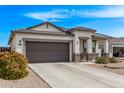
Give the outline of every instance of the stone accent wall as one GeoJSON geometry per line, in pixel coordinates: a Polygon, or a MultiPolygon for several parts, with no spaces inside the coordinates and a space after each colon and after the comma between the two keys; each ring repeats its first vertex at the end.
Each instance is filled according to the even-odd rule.
{"type": "Polygon", "coordinates": [[[91,61],[95,59],[98,55],[98,53],[81,53],[81,58],[80,56],[81,60],[91,61]]]}
{"type": "Polygon", "coordinates": [[[75,62],[80,62],[80,54],[75,54],[75,62]]]}
{"type": "Polygon", "coordinates": [[[73,54],[73,61],[76,62],[80,62],[81,61],[80,58],[80,54],[73,54]]]}
{"type": "Polygon", "coordinates": [[[76,62],[80,62],[81,60],[90,61],[95,60],[95,59],[98,55],[98,53],[82,53],[80,54],[73,54],[73,61],[76,62]]]}
{"type": "Polygon", "coordinates": [[[102,56],[109,57],[109,53],[103,53],[102,56]]]}
{"type": "Polygon", "coordinates": [[[86,57],[87,53],[81,53],[80,56],[81,60],[87,60],[87,57],[86,59],[87,55],[86,57]]]}
{"type": "Polygon", "coordinates": [[[97,56],[98,58],[98,53],[92,53],[87,55],[89,55],[88,61],[91,61],[96,59],[97,56]]]}

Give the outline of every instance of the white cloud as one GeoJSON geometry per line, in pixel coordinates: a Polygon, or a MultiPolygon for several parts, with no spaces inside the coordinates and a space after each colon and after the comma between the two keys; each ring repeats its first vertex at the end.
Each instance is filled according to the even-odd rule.
{"type": "Polygon", "coordinates": [[[92,11],[88,12],[84,12],[84,14],[82,13],[79,15],[87,15],[85,16],[90,17],[103,18],[124,18],[124,6],[110,6],[112,7],[107,7],[103,9],[99,10],[92,11]]]}
{"type": "Polygon", "coordinates": [[[92,10],[94,9],[88,10],[87,10],[79,9],[81,10],[73,9],[68,10],[70,9],[55,9],[50,11],[42,12],[35,12],[24,14],[26,16],[40,20],[47,21],[60,21],[66,18],[74,17],[87,18],[124,18],[124,6],[113,6],[105,7],[105,5],[102,9],[92,10]]]}
{"type": "Polygon", "coordinates": [[[69,11],[65,9],[56,9],[51,11],[45,12],[40,12],[28,13],[24,15],[26,16],[40,20],[47,21],[53,21],[51,22],[56,21],[62,21],[60,19],[68,18],[68,15],[69,11]]]}

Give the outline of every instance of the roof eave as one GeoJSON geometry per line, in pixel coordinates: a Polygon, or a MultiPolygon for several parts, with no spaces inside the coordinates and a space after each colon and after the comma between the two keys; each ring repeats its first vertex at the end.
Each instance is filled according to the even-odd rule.
{"type": "Polygon", "coordinates": [[[100,36],[98,37],[103,37],[112,38],[114,37],[107,35],[98,33],[94,33],[96,34],[93,34],[93,36],[102,35],[100,36]]]}
{"type": "Polygon", "coordinates": [[[66,32],[72,32],[76,30],[84,31],[95,32],[97,31],[95,30],[87,30],[75,29],[71,29],[66,32]]]}

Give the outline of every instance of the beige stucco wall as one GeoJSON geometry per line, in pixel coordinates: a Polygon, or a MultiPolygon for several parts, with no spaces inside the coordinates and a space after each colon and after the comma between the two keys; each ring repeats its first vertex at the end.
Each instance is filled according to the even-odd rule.
{"type": "Polygon", "coordinates": [[[74,46],[73,44],[74,48],[73,46],[74,52],[74,53],[79,54],[81,53],[80,49],[81,50],[80,48],[80,43],[81,45],[80,40],[79,36],[80,37],[84,37],[88,38],[87,45],[88,43],[88,52],[91,53],[92,53],[92,39],[91,39],[93,32],[87,31],[77,31],[77,30],[72,33],[75,35],[74,40],[74,46]]]}
{"type": "Polygon", "coordinates": [[[72,33],[75,34],[75,37],[87,37],[91,38],[91,36],[93,33],[89,31],[82,31],[76,30],[72,33]]]}
{"type": "Polygon", "coordinates": [[[14,51],[15,51],[16,45],[16,35],[12,40],[10,44],[11,50],[14,51]]]}
{"type": "Polygon", "coordinates": [[[23,39],[25,38],[28,39],[36,39],[49,40],[53,40],[53,41],[57,40],[60,41],[58,40],[72,41],[73,39],[73,37],[65,36],[49,35],[37,34],[31,34],[27,33],[29,34],[23,33],[17,33],[16,36],[17,38],[16,39],[15,50],[20,53],[24,53],[25,51],[24,52],[24,47],[25,47],[23,39]],[[20,39],[22,42],[22,46],[19,46],[18,43],[20,39]]]}

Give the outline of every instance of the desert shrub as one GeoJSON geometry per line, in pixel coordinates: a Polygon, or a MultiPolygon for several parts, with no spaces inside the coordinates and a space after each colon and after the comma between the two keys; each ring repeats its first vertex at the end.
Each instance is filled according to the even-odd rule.
{"type": "Polygon", "coordinates": [[[21,54],[14,52],[1,52],[0,55],[0,77],[4,79],[10,80],[14,80],[23,78],[24,77],[28,74],[27,67],[28,59],[27,61],[26,57],[21,54]]]}
{"type": "Polygon", "coordinates": [[[109,62],[112,63],[117,63],[117,61],[114,57],[110,57],[112,58],[109,58],[109,62]]]}
{"type": "Polygon", "coordinates": [[[106,57],[96,57],[95,63],[102,64],[107,64],[108,61],[107,61],[106,57]]]}

